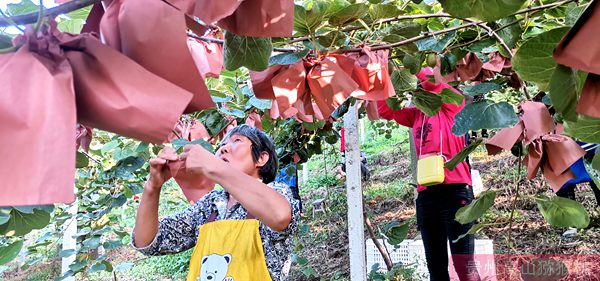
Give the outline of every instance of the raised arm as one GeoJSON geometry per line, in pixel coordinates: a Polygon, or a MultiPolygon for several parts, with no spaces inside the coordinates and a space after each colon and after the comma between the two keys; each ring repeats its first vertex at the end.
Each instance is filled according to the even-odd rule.
{"type": "Polygon", "coordinates": [[[401,125],[411,128],[413,126],[418,108],[403,108],[395,111],[390,108],[385,101],[377,101],[377,108],[379,115],[383,118],[387,120],[394,120],[401,125]]]}
{"type": "Polygon", "coordinates": [[[290,223],[292,216],[292,210],[289,202],[285,197],[258,179],[247,174],[228,163],[222,160],[198,145],[191,145],[186,147],[187,153],[183,157],[187,159],[186,164],[187,169],[192,171],[200,173],[219,184],[245,208],[250,213],[270,228],[276,231],[282,231],[286,229],[290,223]]]}

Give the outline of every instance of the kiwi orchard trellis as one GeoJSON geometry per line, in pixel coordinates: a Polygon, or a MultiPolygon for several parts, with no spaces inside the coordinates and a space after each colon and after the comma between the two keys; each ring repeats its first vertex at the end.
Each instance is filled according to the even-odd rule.
{"type": "MultiPolygon", "coordinates": [[[[402,69],[393,71],[399,77],[404,79],[415,73],[423,63],[424,56],[438,58],[437,66],[446,70],[465,67],[453,59],[461,59],[461,51],[470,51],[469,59],[486,57],[490,60],[500,58],[499,53],[506,58],[512,58],[512,49],[517,49],[513,62],[517,75],[528,82],[515,87],[506,82],[507,72],[499,73],[494,79],[484,72],[483,79],[474,81],[495,85],[492,90],[484,90],[485,101],[473,103],[486,106],[475,109],[470,104],[470,116],[489,113],[486,109],[492,106],[508,108],[503,116],[491,116],[460,125],[459,132],[483,128],[494,129],[511,127],[514,123],[491,124],[483,122],[509,116],[515,117],[513,107],[531,97],[528,92],[549,89],[552,105],[560,112],[564,114],[570,136],[592,142],[600,142],[596,135],[590,135],[589,126],[596,126],[599,122],[595,119],[578,118],[574,108],[579,92],[575,93],[574,101],[567,89],[551,82],[548,88],[548,78],[556,66],[551,57],[552,50],[546,50],[535,44],[548,42],[557,43],[565,32],[575,21],[585,6],[582,1],[535,1],[501,5],[497,10],[487,9],[481,10],[479,5],[461,6],[462,1],[448,0],[424,4],[419,1],[399,1],[391,5],[384,1],[375,0],[363,3],[349,4],[342,0],[331,4],[348,6],[338,11],[321,13],[318,1],[306,1],[297,6],[298,30],[305,30],[294,38],[281,41],[273,40],[274,48],[266,50],[270,56],[272,50],[279,52],[300,51],[300,46],[292,43],[302,41],[307,44],[303,52],[295,53],[307,55],[310,49],[317,54],[355,52],[362,50],[355,46],[364,39],[374,49],[393,49],[390,59],[395,66],[402,65],[402,69]],[[541,54],[551,61],[544,65],[546,77],[536,76],[529,59],[541,54]],[[405,21],[418,26],[418,33],[403,33],[408,26],[394,23],[405,21]],[[490,38],[492,42],[478,49],[472,45],[480,43],[490,38]],[[503,92],[510,97],[499,99],[493,96],[503,92]],[[544,11],[557,8],[547,15],[544,11]],[[563,102],[563,97],[568,97],[569,102],[563,102]],[[506,18],[499,21],[500,14],[506,18]],[[488,51],[497,55],[488,56],[488,51]],[[386,27],[399,28],[387,30],[386,27]],[[343,37],[347,40],[335,40],[343,37]],[[322,49],[318,44],[324,44],[322,49]]],[[[358,133],[356,129],[356,108],[352,107],[347,114],[347,143],[356,151],[348,157],[348,204],[352,279],[364,280],[364,265],[364,237],[352,231],[362,228],[362,212],[356,212],[361,208],[362,200],[358,201],[361,188],[360,178],[352,165],[358,165],[358,133]]],[[[46,12],[50,17],[78,9],[99,0],[74,0],[46,12]]],[[[11,11],[12,22],[0,16],[0,25],[32,23],[39,17],[34,13],[13,16],[11,11]]],[[[417,90],[413,88],[397,88],[397,96],[390,101],[399,107],[403,92],[417,90]]],[[[418,108],[435,110],[436,100],[419,100],[418,108]]],[[[226,101],[220,102],[218,110],[228,115],[235,111],[224,111],[225,105],[243,109],[226,101]]],[[[538,206],[561,203],[537,197],[538,206]]],[[[458,86],[468,94],[474,85],[461,77],[467,84],[458,86]]],[[[203,40],[227,44],[227,41],[198,37],[203,40]]],[[[553,81],[579,82],[569,77],[553,81]]],[[[514,74],[513,69],[505,63],[502,68],[514,74]]],[[[552,214],[540,207],[547,220],[552,214]]],[[[552,225],[564,224],[557,220],[548,219],[552,225]]],[[[564,69],[559,69],[554,75],[565,74],[564,69]]],[[[574,226],[582,227],[586,225],[584,221],[574,226]]],[[[77,243],[86,241],[87,237],[77,243]]],[[[476,0],[478,4],[485,2],[476,0]]],[[[596,163],[597,170],[600,159],[596,163]]],[[[238,119],[244,116],[242,112],[238,119]]]]}

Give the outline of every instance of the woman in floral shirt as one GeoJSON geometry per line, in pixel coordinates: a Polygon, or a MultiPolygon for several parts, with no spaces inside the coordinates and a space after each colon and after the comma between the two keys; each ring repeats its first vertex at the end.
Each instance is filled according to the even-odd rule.
{"type": "MultiPolygon", "coordinates": [[[[189,269],[198,271],[196,276],[187,275],[189,280],[266,280],[256,276],[262,264],[267,266],[264,270],[271,280],[289,280],[288,276],[293,236],[297,230],[301,203],[293,197],[290,187],[280,183],[273,183],[277,170],[277,159],[272,142],[262,131],[245,125],[241,125],[230,130],[223,140],[221,146],[214,155],[197,145],[188,146],[183,154],[178,156],[174,150],[163,151],[158,157],[150,160],[150,176],[144,187],[142,198],[138,209],[132,243],[135,248],[147,255],[158,255],[181,252],[196,246],[189,269]],[[175,161],[184,158],[188,170],[203,176],[221,185],[224,190],[214,190],[204,196],[192,206],[181,213],[158,220],[158,205],[161,187],[170,176],[167,166],[167,161],[175,161]],[[216,251],[208,252],[209,244],[218,244],[213,249],[225,247],[220,244],[233,244],[226,242],[216,242],[217,238],[230,239],[236,235],[217,228],[208,229],[207,226],[225,222],[253,221],[253,217],[257,219],[257,241],[262,244],[257,253],[263,261],[255,261],[256,267],[245,271],[252,272],[251,277],[236,274],[237,267],[244,267],[251,262],[238,258],[252,256],[247,254],[239,255],[216,251]],[[229,266],[229,270],[221,276],[217,273],[215,257],[223,258],[218,266],[229,266]],[[195,258],[196,252],[201,253],[196,263],[195,258]],[[243,262],[243,265],[234,265],[235,262],[243,262]],[[205,240],[205,235],[214,235],[205,240]]],[[[243,245],[233,245],[232,251],[238,251],[235,247],[244,249],[243,245]]],[[[242,236],[244,243],[249,240],[242,236]]]]}

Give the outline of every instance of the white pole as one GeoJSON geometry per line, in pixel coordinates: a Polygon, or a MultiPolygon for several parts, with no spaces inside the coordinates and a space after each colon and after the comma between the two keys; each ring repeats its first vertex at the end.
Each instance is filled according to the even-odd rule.
{"type": "Polygon", "coordinates": [[[363,217],[363,198],[361,182],[360,157],[360,153],[358,127],[358,111],[356,106],[351,106],[344,117],[345,136],[346,146],[346,177],[348,216],[349,248],[350,262],[350,273],[351,281],[366,281],[366,256],[364,232],[363,217]]]}
{"type": "Polygon", "coordinates": [[[359,120],[360,124],[360,142],[362,146],[365,142],[365,125],[364,118],[359,120]]]}
{"type": "MultiPolygon", "coordinates": [[[[71,218],[66,221],[65,224],[64,234],[63,237],[62,250],[76,249],[76,239],[72,237],[77,233],[77,222],[76,218],[78,209],[78,201],[76,200],[68,209],[68,213],[71,214],[71,218]]],[[[76,260],[76,255],[74,254],[67,257],[62,258],[61,276],[71,269],[68,267],[76,260]]],[[[62,280],[66,281],[73,281],[76,279],[72,276],[62,280]]]]}
{"type": "Polygon", "coordinates": [[[302,163],[302,182],[304,186],[308,181],[309,173],[308,163],[304,163],[303,165],[302,163]]]}

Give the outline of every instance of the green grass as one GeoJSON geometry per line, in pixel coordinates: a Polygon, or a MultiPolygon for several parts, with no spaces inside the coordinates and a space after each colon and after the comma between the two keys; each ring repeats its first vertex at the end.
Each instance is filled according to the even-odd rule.
{"type": "Polygon", "coordinates": [[[407,182],[402,179],[397,179],[388,183],[383,183],[379,182],[369,185],[365,188],[363,193],[365,200],[372,200],[380,196],[384,198],[403,198],[407,196],[412,196],[412,186],[407,182]]]}
{"type": "Polygon", "coordinates": [[[386,138],[385,135],[381,135],[377,134],[376,135],[368,136],[365,140],[364,144],[361,145],[361,150],[369,156],[387,153],[391,151],[400,147],[401,151],[405,151],[405,152],[409,150],[408,129],[404,127],[400,127],[392,130],[391,138],[386,138]]]}

